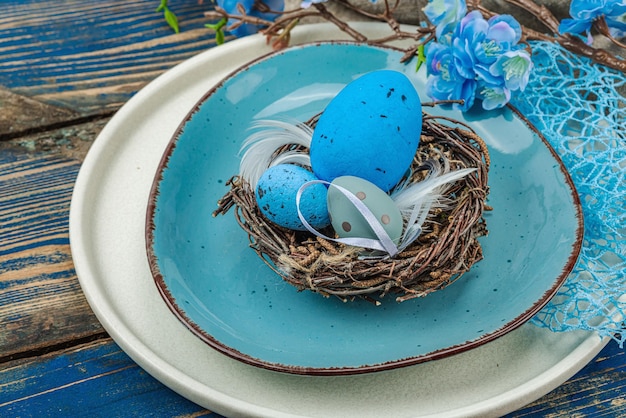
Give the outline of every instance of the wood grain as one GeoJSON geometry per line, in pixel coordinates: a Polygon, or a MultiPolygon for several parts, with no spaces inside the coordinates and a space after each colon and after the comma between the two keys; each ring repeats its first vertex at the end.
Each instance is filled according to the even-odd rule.
{"type": "Polygon", "coordinates": [[[70,110],[46,104],[27,97],[21,96],[4,89],[0,88],[0,138],[17,137],[30,131],[37,126],[53,126],[59,124],[63,124],[70,120],[78,118],[78,114],[70,110]]]}
{"type": "Polygon", "coordinates": [[[12,139],[0,140],[0,153],[7,153],[18,154],[25,158],[36,158],[45,155],[76,160],[79,163],[83,161],[91,145],[97,136],[110,119],[110,117],[94,118],[87,122],[81,123],[74,122],[61,128],[40,131],[39,129],[34,133],[27,135],[19,135],[12,139]]]}
{"type": "Polygon", "coordinates": [[[0,368],[0,416],[51,417],[106,416],[110,417],[131,416],[199,417],[220,417],[178,395],[154,379],[133,362],[118,346],[109,339],[103,339],[35,358],[12,362],[0,368]]]}
{"type": "Polygon", "coordinates": [[[550,393],[527,406],[507,416],[507,418],[538,417],[611,417],[626,416],[626,353],[615,341],[611,341],[594,360],[587,365],[573,377],[550,393]]]}
{"type": "Polygon", "coordinates": [[[69,209],[73,186],[80,165],[78,161],[50,156],[28,157],[5,150],[0,155],[0,331],[0,358],[4,360],[27,355],[31,352],[100,334],[104,332],[85,300],[74,270],[70,254],[68,225],[69,209]]]}
{"type": "Polygon", "coordinates": [[[0,19],[0,85],[16,93],[41,102],[68,109],[83,115],[99,114],[117,109],[145,84],[176,64],[215,45],[213,33],[203,26],[208,22],[203,13],[210,9],[210,1],[200,5],[197,0],[169,0],[170,8],[177,14],[181,29],[181,34],[174,34],[164,21],[162,13],[154,12],[160,1],[144,0],[110,2],[97,0],[45,1],[10,0],[3,3],[0,19]]]}

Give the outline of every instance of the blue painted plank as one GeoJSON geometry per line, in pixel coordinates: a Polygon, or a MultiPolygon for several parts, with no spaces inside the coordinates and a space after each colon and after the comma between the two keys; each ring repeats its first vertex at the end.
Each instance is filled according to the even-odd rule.
{"type": "Polygon", "coordinates": [[[105,416],[110,417],[145,416],[165,417],[186,416],[220,418],[218,414],[212,413],[178,395],[150,376],[138,366],[111,340],[107,339],[31,360],[21,362],[0,370],[0,416],[43,417],[105,416]]]}
{"type": "MultiPolygon", "coordinates": [[[[79,0],[59,2],[54,0],[24,2],[18,1],[3,2],[3,13],[0,19],[0,48],[23,60],[57,58],[61,63],[66,55],[122,46],[132,43],[151,41],[155,38],[172,35],[171,29],[167,26],[160,13],[156,13],[155,8],[160,2],[153,0],[127,1],[123,2],[91,0],[79,0]],[[79,29],[89,29],[88,37],[79,29]],[[23,16],[18,19],[17,14],[23,16]]],[[[203,13],[211,8],[208,2],[202,5],[192,0],[172,0],[168,3],[178,16],[181,30],[186,31],[203,27],[206,22],[203,13]]],[[[3,75],[0,80],[11,79],[15,84],[20,83],[11,75],[3,75]]]]}
{"type": "MultiPolygon", "coordinates": [[[[103,340],[0,369],[0,416],[175,416],[190,415],[217,418],[221,416],[205,410],[173,392],[154,379],[139,367],[110,340],[103,340]]],[[[624,352],[614,343],[610,343],[597,358],[566,383],[538,401],[505,417],[566,416],[624,416],[624,352]]]]}
{"type": "Polygon", "coordinates": [[[84,115],[101,113],[105,110],[116,110],[145,84],[176,64],[215,45],[214,34],[203,26],[209,22],[203,14],[212,8],[210,1],[201,4],[196,0],[170,0],[169,5],[179,18],[181,33],[175,35],[164,20],[162,13],[154,12],[160,0],[109,1],[93,0],[76,0],[60,2],[54,0],[38,1],[3,1],[0,19],[0,84],[14,92],[48,104],[69,108],[84,115]]]}
{"type": "Polygon", "coordinates": [[[79,161],[53,156],[31,156],[3,149],[0,155],[0,359],[26,355],[32,351],[103,333],[101,326],[91,311],[82,293],[70,255],[68,223],[69,209],[74,182],[80,166],[79,161]]]}
{"type": "Polygon", "coordinates": [[[615,341],[611,341],[601,352],[601,353],[573,377],[550,393],[535,402],[505,417],[510,418],[545,416],[563,416],[598,417],[603,416],[607,417],[626,416],[626,353],[615,341]]]}
{"type": "Polygon", "coordinates": [[[74,181],[80,167],[77,161],[47,157],[15,162],[0,165],[0,256],[16,252],[15,247],[29,248],[42,245],[43,240],[53,239],[57,242],[62,237],[65,243],[69,243],[67,234],[68,228],[69,207],[74,181]]]}

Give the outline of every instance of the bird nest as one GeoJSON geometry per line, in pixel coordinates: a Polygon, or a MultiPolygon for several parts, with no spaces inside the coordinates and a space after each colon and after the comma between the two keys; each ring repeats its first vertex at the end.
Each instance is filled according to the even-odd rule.
{"type": "MultiPolygon", "coordinates": [[[[426,295],[447,286],[459,278],[484,257],[478,238],[487,234],[483,212],[490,209],[485,203],[488,193],[489,155],[484,141],[467,126],[451,119],[424,114],[420,143],[413,160],[410,182],[419,182],[426,177],[425,162],[429,160],[447,161],[451,170],[470,168],[477,169],[454,183],[445,192],[446,206],[433,209],[424,224],[422,234],[405,249],[392,257],[375,258],[363,257],[363,249],[329,241],[307,232],[286,229],[267,221],[258,208],[253,189],[240,176],[234,176],[226,183],[230,188],[218,203],[218,208],[212,215],[224,214],[234,207],[236,220],[249,237],[250,245],[263,261],[286,281],[301,290],[307,289],[325,296],[334,295],[346,301],[361,298],[380,304],[380,298],[393,293],[398,302],[426,295]]],[[[331,226],[322,231],[328,236],[335,236],[331,226]]],[[[313,127],[317,120],[306,122],[313,127]]]]}

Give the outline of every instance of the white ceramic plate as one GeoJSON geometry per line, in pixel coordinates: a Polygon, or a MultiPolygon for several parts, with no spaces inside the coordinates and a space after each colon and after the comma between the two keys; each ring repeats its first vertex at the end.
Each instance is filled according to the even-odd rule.
{"type": "MultiPolygon", "coordinates": [[[[579,370],[607,344],[594,333],[580,332],[557,334],[527,324],[507,335],[476,349],[444,359],[395,370],[354,376],[318,377],[291,375],[264,370],[235,361],[213,350],[195,336],[170,312],[158,292],[151,275],[145,251],[144,224],[150,187],[162,153],[179,124],[202,95],[235,68],[270,51],[263,37],[256,36],[238,40],[206,52],[178,66],[151,83],[126,104],[105,128],[87,156],[77,180],[70,215],[70,239],[77,274],[89,302],[102,324],[120,346],[142,367],[173,390],[211,410],[229,416],[424,416],[441,414],[446,416],[499,415],[517,409],[555,388],[579,370]]],[[[324,24],[298,28],[292,39],[294,43],[345,38],[334,26],[324,24]]],[[[385,24],[363,23],[357,27],[371,35],[388,33],[385,24]]]]}

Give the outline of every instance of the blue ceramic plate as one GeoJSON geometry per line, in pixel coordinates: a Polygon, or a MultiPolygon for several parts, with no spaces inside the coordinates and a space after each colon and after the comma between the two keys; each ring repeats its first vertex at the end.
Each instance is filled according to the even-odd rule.
{"type": "Polygon", "coordinates": [[[364,301],[347,303],[308,292],[298,292],[267,267],[248,246],[248,239],[232,216],[211,217],[217,201],[228,190],[224,183],[238,171],[238,152],[252,120],[285,117],[304,121],[322,110],[332,97],[352,79],[372,70],[391,69],[404,72],[414,83],[423,100],[428,100],[424,92],[425,74],[414,72],[415,66],[400,64],[401,51],[352,43],[323,43],[291,48],[265,57],[238,70],[205,95],[182,123],[164,155],[152,189],[146,229],[148,255],[155,281],[169,307],[188,328],[211,346],[236,359],[265,368],[293,373],[322,375],[360,373],[399,367],[448,356],[493,340],[526,322],[548,302],[573,268],[581,246],[583,229],[580,202],[565,168],[541,136],[510,108],[495,112],[464,114],[435,107],[434,111],[468,123],[489,144],[491,159],[489,204],[495,209],[486,215],[489,235],[481,240],[485,258],[453,285],[422,298],[396,304],[392,296],[379,307],[364,301]]]}

